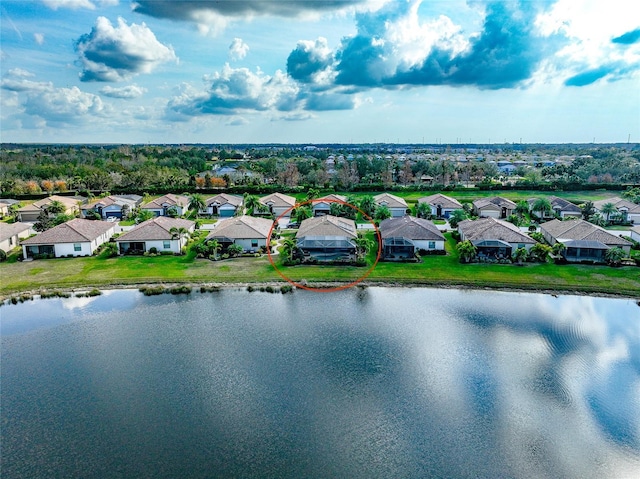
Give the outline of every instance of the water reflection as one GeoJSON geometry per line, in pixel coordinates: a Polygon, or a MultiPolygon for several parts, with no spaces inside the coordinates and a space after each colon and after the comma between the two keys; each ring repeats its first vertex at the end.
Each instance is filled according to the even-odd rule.
{"type": "Polygon", "coordinates": [[[3,470],[10,477],[84,476],[223,477],[577,477],[631,477],[640,467],[640,313],[634,301],[582,297],[424,289],[366,288],[325,295],[301,291],[286,295],[227,290],[214,294],[193,293],[190,297],[145,297],[134,291],[116,291],[89,301],[49,300],[2,308],[3,470]]]}

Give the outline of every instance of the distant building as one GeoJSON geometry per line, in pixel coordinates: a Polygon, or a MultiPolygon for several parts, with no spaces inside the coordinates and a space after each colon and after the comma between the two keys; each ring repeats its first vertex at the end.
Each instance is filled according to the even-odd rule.
{"type": "Polygon", "coordinates": [[[356,224],[353,220],[327,215],[307,219],[303,220],[296,235],[296,245],[302,252],[305,258],[313,258],[319,261],[325,261],[355,259],[356,245],[354,241],[357,236],[356,224]]]}
{"type": "Polygon", "coordinates": [[[102,244],[108,241],[115,234],[115,227],[113,223],[75,218],[36,235],[21,242],[24,258],[31,258],[39,254],[51,254],[56,257],[75,256],[90,256],[102,244]]]}

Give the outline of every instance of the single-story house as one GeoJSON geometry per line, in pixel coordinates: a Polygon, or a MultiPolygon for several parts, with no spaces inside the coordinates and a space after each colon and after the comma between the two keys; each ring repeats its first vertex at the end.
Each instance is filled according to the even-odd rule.
{"type": "Polygon", "coordinates": [[[75,256],[89,256],[102,244],[109,241],[116,231],[113,223],[75,218],[71,220],[56,226],[21,242],[24,258],[30,258],[38,254],[52,254],[56,257],[75,256]]]}
{"type": "Polygon", "coordinates": [[[386,193],[384,193],[374,196],[374,202],[379,206],[386,206],[390,210],[392,218],[396,218],[404,216],[407,214],[408,205],[404,199],[397,196],[386,193]]]}
{"type": "Polygon", "coordinates": [[[296,245],[302,252],[305,258],[313,258],[319,261],[327,261],[349,259],[355,259],[356,245],[354,241],[357,237],[356,225],[353,220],[334,216],[328,214],[303,220],[296,234],[296,245]]]}
{"type": "Polygon", "coordinates": [[[461,203],[455,199],[439,193],[430,196],[419,198],[417,203],[426,203],[430,205],[431,209],[431,215],[436,218],[449,218],[452,212],[463,207],[461,203]]]}
{"type": "Polygon", "coordinates": [[[516,204],[508,199],[497,196],[496,197],[484,198],[479,199],[473,202],[474,213],[478,216],[484,218],[492,217],[498,219],[503,219],[512,215],[516,208],[516,204]]]}
{"type": "Polygon", "coordinates": [[[85,217],[89,211],[93,211],[99,214],[102,219],[114,218],[121,219],[125,217],[137,207],[141,204],[142,196],[133,194],[129,195],[111,195],[100,199],[94,202],[81,207],[81,211],[82,217],[85,217]]]}
{"type": "Polygon", "coordinates": [[[346,202],[346,196],[333,194],[331,194],[321,198],[313,200],[312,204],[312,208],[313,216],[319,216],[326,215],[330,214],[330,208],[332,203],[339,202],[346,202]]]}
{"type": "Polygon", "coordinates": [[[190,199],[182,195],[166,194],[142,206],[141,209],[150,211],[157,216],[169,216],[167,212],[171,209],[175,209],[177,216],[181,216],[187,211],[190,199]]]}
{"type": "Polygon", "coordinates": [[[616,197],[606,199],[597,201],[593,203],[595,209],[606,218],[607,214],[603,213],[602,210],[605,204],[611,203],[616,209],[621,216],[623,221],[629,221],[635,224],[640,224],[640,206],[628,200],[616,197]]]}
{"type": "Polygon", "coordinates": [[[383,244],[382,257],[385,259],[390,259],[413,258],[418,250],[436,251],[445,249],[445,238],[435,225],[431,221],[424,219],[411,216],[406,216],[398,218],[390,218],[382,221],[379,228],[381,235],[383,244]]]}
{"type": "Polygon", "coordinates": [[[200,213],[212,216],[218,216],[222,218],[228,218],[234,216],[243,203],[243,198],[239,196],[226,194],[227,193],[222,193],[209,198],[205,201],[206,207],[205,209],[200,211],[200,213]]]}
{"type": "Polygon", "coordinates": [[[630,231],[630,237],[635,241],[640,242],[640,225],[636,226],[634,226],[630,231]]]}
{"type": "Polygon", "coordinates": [[[10,223],[0,222],[0,249],[7,253],[18,246],[20,240],[28,237],[35,233],[31,223],[22,223],[18,222],[9,224],[10,223]]]}
{"type": "Polygon", "coordinates": [[[254,252],[261,248],[266,248],[270,230],[273,224],[272,220],[264,218],[248,216],[241,216],[222,220],[216,224],[215,228],[206,237],[206,241],[216,239],[225,249],[232,244],[236,244],[240,246],[246,251],[250,251],[254,252]]]}
{"type": "Polygon", "coordinates": [[[287,212],[286,216],[291,216],[291,208],[295,206],[296,202],[296,198],[280,193],[274,193],[261,198],[258,200],[270,210],[268,211],[277,218],[287,212]]]}
{"type": "Polygon", "coordinates": [[[195,222],[189,220],[178,218],[172,218],[164,216],[159,216],[143,222],[116,238],[120,253],[124,254],[129,252],[142,253],[149,251],[151,248],[155,248],[159,252],[170,252],[178,254],[186,244],[188,239],[185,235],[178,234],[177,230],[184,228],[188,233],[192,233],[195,229],[195,222]]]}
{"type": "Polygon", "coordinates": [[[52,195],[20,208],[17,210],[18,216],[18,220],[21,222],[36,222],[39,216],[52,202],[56,201],[62,204],[65,208],[64,214],[71,215],[75,215],[79,210],[79,204],[83,203],[86,199],[85,197],[52,195]]]}
{"type": "Polygon", "coordinates": [[[524,233],[512,223],[491,217],[474,220],[465,220],[459,223],[458,230],[462,241],[469,240],[477,249],[479,257],[483,256],[491,258],[510,258],[517,248],[524,248],[529,251],[536,241],[524,233]]]}
{"type": "Polygon", "coordinates": [[[527,200],[530,209],[534,214],[543,219],[553,219],[555,216],[563,219],[568,218],[580,218],[582,215],[582,210],[576,205],[562,198],[554,196],[549,196],[547,199],[551,205],[552,211],[543,213],[539,211],[533,211],[533,207],[538,198],[531,198],[527,200]]]}
{"type": "Polygon", "coordinates": [[[632,243],[607,231],[603,228],[581,219],[576,219],[561,221],[556,219],[541,225],[540,229],[545,239],[549,244],[553,245],[559,242],[564,244],[566,248],[562,254],[567,261],[589,261],[604,262],[606,250],[613,247],[619,247],[629,255],[632,243]]]}
{"type": "Polygon", "coordinates": [[[20,201],[13,199],[0,199],[0,218],[2,218],[10,214],[10,208],[14,205],[18,205],[20,201]]]}

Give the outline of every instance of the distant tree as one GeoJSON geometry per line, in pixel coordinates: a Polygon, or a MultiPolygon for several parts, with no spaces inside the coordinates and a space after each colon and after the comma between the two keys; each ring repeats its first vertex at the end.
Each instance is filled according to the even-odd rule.
{"type": "Polygon", "coordinates": [[[506,220],[511,223],[518,227],[522,225],[524,223],[524,219],[520,216],[515,214],[511,214],[506,220]]]}
{"type": "Polygon", "coordinates": [[[54,187],[57,191],[62,192],[66,192],[68,188],[67,189],[67,185],[66,181],[62,180],[58,180],[54,182],[54,187]]]}
{"type": "Polygon", "coordinates": [[[609,223],[611,218],[612,213],[613,214],[618,212],[614,204],[610,202],[608,202],[603,205],[601,209],[601,213],[606,216],[606,222],[609,223]]]}
{"type": "Polygon", "coordinates": [[[85,219],[90,220],[101,220],[102,218],[99,212],[95,210],[87,210],[85,213],[85,219]]]}
{"type": "Polygon", "coordinates": [[[196,188],[204,188],[206,185],[207,187],[207,182],[206,178],[200,177],[196,177],[194,181],[195,181],[195,184],[196,188]]]}
{"type": "Polygon", "coordinates": [[[198,194],[192,194],[189,198],[189,204],[188,206],[190,210],[195,211],[196,217],[197,218],[199,217],[200,211],[206,208],[206,203],[202,195],[198,194]]]}
{"type": "Polygon", "coordinates": [[[416,204],[415,211],[416,217],[420,218],[431,219],[432,215],[431,212],[431,207],[428,203],[424,202],[420,202],[416,204]]]}
{"type": "Polygon", "coordinates": [[[474,259],[477,254],[477,250],[476,246],[472,244],[470,240],[466,240],[461,242],[457,244],[457,250],[459,254],[459,258],[460,262],[464,263],[468,263],[474,259]]]}
{"type": "Polygon", "coordinates": [[[589,220],[589,218],[596,214],[596,210],[592,201],[586,201],[581,207],[582,216],[584,220],[589,220]]]}
{"type": "Polygon", "coordinates": [[[247,215],[254,215],[255,212],[261,212],[263,205],[260,201],[258,196],[245,193],[243,203],[244,203],[245,211],[247,215]]]}
{"type": "Polygon", "coordinates": [[[50,194],[54,191],[55,186],[52,180],[44,180],[41,182],[41,186],[43,190],[50,194]]]}
{"type": "Polygon", "coordinates": [[[47,214],[52,215],[54,216],[65,212],[66,208],[63,203],[57,200],[54,200],[44,207],[44,211],[45,210],[47,214]]]}
{"type": "Polygon", "coordinates": [[[529,213],[529,204],[526,200],[522,200],[517,203],[515,210],[515,213],[521,216],[523,216],[529,213]]]}
{"type": "Polygon", "coordinates": [[[467,219],[467,215],[465,211],[461,209],[455,209],[451,214],[448,220],[448,221],[452,228],[457,228],[460,222],[466,219],[467,219]]]}
{"type": "Polygon", "coordinates": [[[374,215],[376,210],[376,204],[372,195],[366,195],[361,197],[357,206],[367,215],[372,219],[374,215]]]}
{"type": "Polygon", "coordinates": [[[543,218],[549,214],[553,211],[552,206],[548,199],[544,198],[539,198],[533,203],[532,207],[532,211],[539,215],[540,218],[543,218]]]}
{"type": "Polygon", "coordinates": [[[39,214],[34,224],[33,229],[37,232],[42,232],[47,230],[54,226],[53,222],[53,218],[51,218],[43,209],[39,214]]]}
{"type": "Polygon", "coordinates": [[[135,222],[138,224],[153,218],[155,217],[155,215],[152,211],[145,209],[140,209],[137,213],[135,218],[135,222]]]}
{"type": "Polygon", "coordinates": [[[603,227],[606,226],[606,221],[604,217],[599,213],[596,212],[588,218],[588,221],[593,224],[603,227]]]}
{"type": "Polygon", "coordinates": [[[304,220],[308,218],[311,218],[313,214],[311,209],[307,206],[302,206],[295,208],[293,211],[292,218],[296,221],[294,222],[300,223],[304,220]]]}
{"type": "Polygon", "coordinates": [[[27,181],[25,184],[25,188],[26,192],[30,194],[34,194],[40,192],[41,190],[39,185],[34,181],[27,181]]]}
{"type": "Polygon", "coordinates": [[[306,195],[306,200],[312,200],[318,198],[319,194],[319,190],[315,188],[309,188],[306,195]]]}
{"type": "Polygon", "coordinates": [[[636,187],[629,187],[626,191],[622,193],[622,197],[634,203],[639,204],[640,204],[640,188],[636,187]]]}
{"type": "Polygon", "coordinates": [[[387,206],[385,205],[381,205],[376,208],[374,215],[374,219],[378,221],[382,221],[386,219],[391,218],[391,212],[387,206]]]}
{"type": "Polygon", "coordinates": [[[168,217],[175,218],[178,216],[178,211],[177,207],[173,206],[172,206],[167,209],[166,214],[168,217]]]}

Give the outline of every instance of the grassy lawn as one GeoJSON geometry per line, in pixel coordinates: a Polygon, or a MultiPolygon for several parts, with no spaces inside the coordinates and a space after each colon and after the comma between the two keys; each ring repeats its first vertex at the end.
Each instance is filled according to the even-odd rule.
{"type": "MultiPolygon", "coordinates": [[[[95,257],[42,260],[27,262],[8,262],[0,265],[0,295],[46,288],[75,288],[92,286],[101,287],[147,283],[255,283],[283,281],[265,256],[260,258],[244,258],[215,262],[189,256],[132,256],[104,259],[95,257]]],[[[475,264],[463,265],[459,263],[454,240],[447,234],[447,256],[426,256],[421,263],[379,263],[367,279],[368,283],[416,284],[434,286],[465,286],[481,288],[501,288],[529,290],[590,292],[604,294],[619,294],[631,297],[640,297],[640,269],[630,266],[615,268],[604,266],[540,264],[510,265],[475,264]]],[[[366,273],[369,267],[320,266],[316,265],[284,267],[276,255],[279,270],[294,281],[323,282],[352,282],[366,273]]],[[[373,264],[378,247],[368,255],[369,263],[373,264]]]]}

